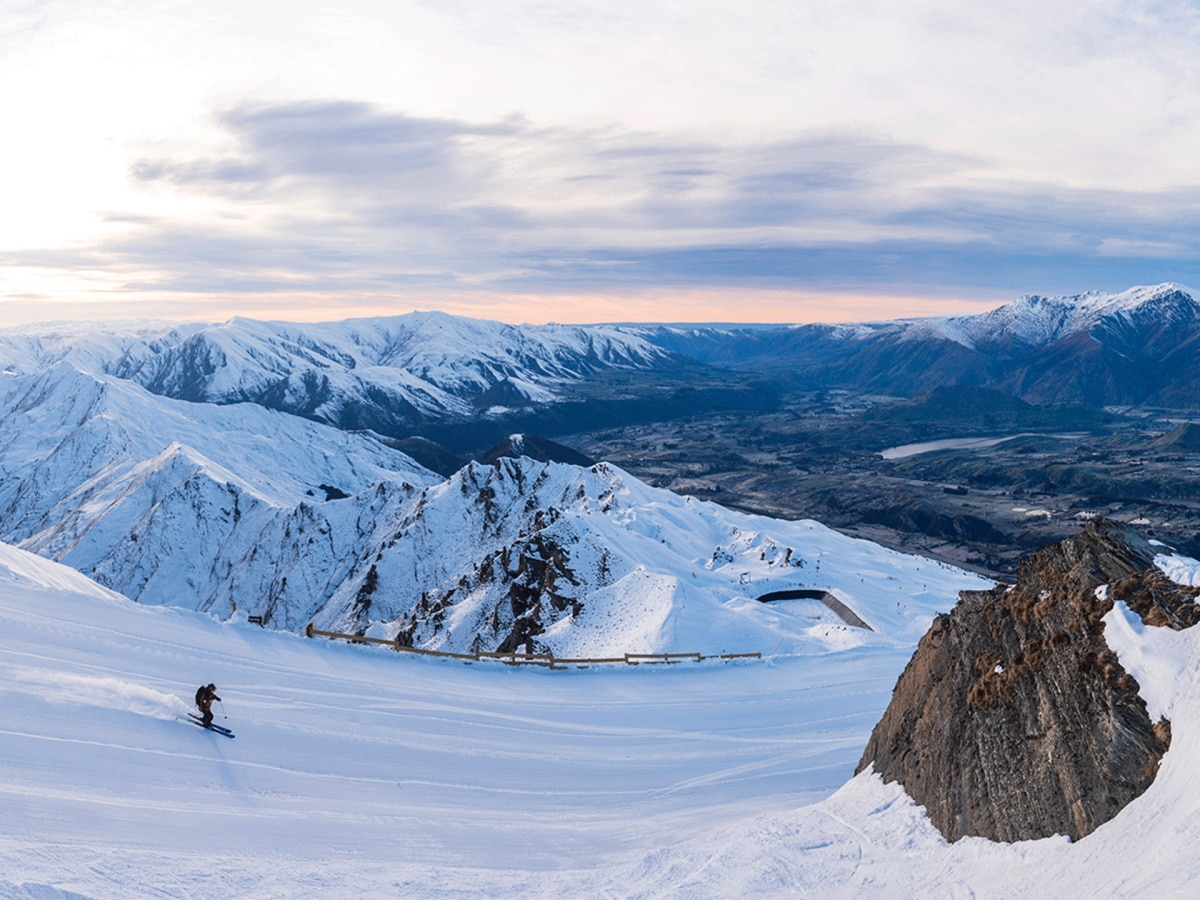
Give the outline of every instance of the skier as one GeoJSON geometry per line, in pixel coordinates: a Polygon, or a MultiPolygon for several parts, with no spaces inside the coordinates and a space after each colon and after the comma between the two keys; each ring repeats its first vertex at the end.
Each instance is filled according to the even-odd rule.
{"type": "Polygon", "coordinates": [[[213,722],[213,714],[211,710],[212,702],[222,700],[215,692],[215,684],[210,684],[197,688],[195,699],[196,705],[201,713],[201,724],[207,727],[213,722]]]}

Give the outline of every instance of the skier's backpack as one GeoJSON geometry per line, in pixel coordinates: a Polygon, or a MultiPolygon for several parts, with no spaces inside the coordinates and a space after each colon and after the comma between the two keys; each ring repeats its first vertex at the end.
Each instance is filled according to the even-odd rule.
{"type": "Polygon", "coordinates": [[[204,696],[206,690],[206,686],[202,685],[197,690],[195,696],[195,702],[198,707],[201,705],[203,696],[204,696]]]}

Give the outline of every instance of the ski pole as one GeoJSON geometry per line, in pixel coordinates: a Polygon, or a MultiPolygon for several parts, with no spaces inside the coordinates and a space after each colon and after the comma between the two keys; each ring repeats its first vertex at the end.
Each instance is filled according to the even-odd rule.
{"type": "Polygon", "coordinates": [[[222,710],[222,714],[223,718],[227,719],[228,718],[224,711],[223,703],[224,702],[219,699],[218,698],[218,702],[220,705],[222,710]]]}

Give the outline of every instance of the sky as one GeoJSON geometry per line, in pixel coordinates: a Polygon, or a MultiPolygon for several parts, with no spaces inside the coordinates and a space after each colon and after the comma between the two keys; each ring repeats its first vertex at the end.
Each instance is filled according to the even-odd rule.
{"type": "Polygon", "coordinates": [[[1194,2],[1000,0],[988,5],[934,0],[816,2],[367,0],[363,2],[0,0],[0,325],[45,320],[149,317],[220,320],[234,314],[305,322],[431,309],[514,322],[673,321],[845,321],[982,310],[1027,293],[1066,294],[1170,281],[1200,284],[1200,11],[1194,2]]]}

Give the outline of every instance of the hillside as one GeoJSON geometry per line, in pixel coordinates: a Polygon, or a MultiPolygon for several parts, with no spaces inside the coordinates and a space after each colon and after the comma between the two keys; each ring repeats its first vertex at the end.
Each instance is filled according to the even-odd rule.
{"type": "Polygon", "coordinates": [[[1098,432],[1116,420],[1116,416],[1076,404],[1033,405],[1003,392],[974,386],[948,385],[936,388],[918,397],[893,403],[879,403],[866,410],[859,421],[843,426],[846,445],[868,444],[878,449],[900,440],[910,441],[943,435],[950,429],[965,435],[1010,435],[1024,432],[1071,431],[1098,432]]]}
{"type": "MultiPolygon", "coordinates": [[[[0,896],[13,898],[244,897],[519,896],[880,896],[971,893],[979,897],[1040,894],[1138,895],[1186,893],[1199,875],[1191,849],[1200,837],[1200,802],[1190,784],[1200,756],[1200,681],[1190,663],[1200,652],[1197,634],[1144,628],[1119,605],[1106,619],[1109,640],[1141,685],[1152,715],[1171,718],[1174,738],[1154,784],[1110,823],[1074,845],[1059,837],[1007,846],[969,837],[949,846],[897,787],[865,774],[844,783],[916,638],[831,651],[813,647],[763,663],[551,671],[437,662],[271,633],[181,610],[145,607],[117,598],[58,565],[0,546],[0,896]],[[212,680],[219,686],[218,720],[234,727],[235,740],[209,734],[181,720],[196,684],[212,680]]],[[[1161,557],[1175,577],[1200,579],[1200,563],[1161,557]]]]}
{"type": "Polygon", "coordinates": [[[1200,424],[1193,422],[1185,422],[1179,424],[1167,434],[1153,442],[1151,446],[1156,449],[1167,449],[1179,451],[1192,452],[1200,451],[1200,424]]]}

